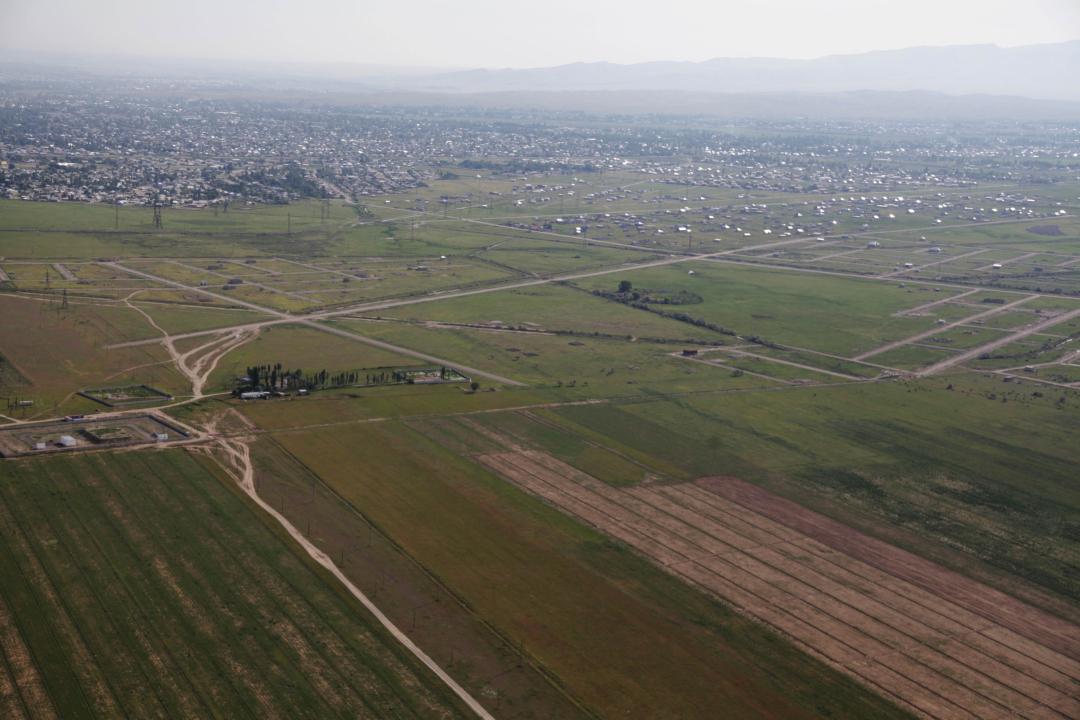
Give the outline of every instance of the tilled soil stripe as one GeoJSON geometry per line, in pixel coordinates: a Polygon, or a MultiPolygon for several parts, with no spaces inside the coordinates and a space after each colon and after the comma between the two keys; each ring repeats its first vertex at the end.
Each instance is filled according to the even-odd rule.
{"type": "MultiPolygon", "coordinates": [[[[1039,698],[1041,684],[1018,675],[1015,671],[973,649],[954,643],[946,645],[947,636],[927,626],[910,613],[902,613],[855,588],[837,581],[806,564],[785,555],[772,546],[760,546],[746,553],[770,569],[779,572],[829,596],[862,614],[868,619],[857,623],[858,627],[893,646],[897,650],[944,674],[961,680],[963,684],[1006,707],[1014,707],[1033,717],[1055,717],[1043,713],[1038,704],[1047,704],[1039,698]],[[871,623],[880,623],[882,627],[876,627],[871,623]]],[[[631,492],[636,497],[651,501],[654,508],[669,513],[690,525],[695,524],[695,519],[666,498],[647,491],[631,492]]],[[[697,518],[698,523],[711,533],[714,528],[697,518]]],[[[1067,699],[1050,696],[1049,707],[1056,707],[1053,702],[1067,699]]]]}
{"type": "MultiPolygon", "coordinates": [[[[999,652],[1003,652],[1048,684],[1068,694],[1074,693],[1080,664],[1029,639],[995,625],[992,621],[965,608],[947,601],[926,589],[890,574],[874,565],[855,558],[808,536],[804,536],[800,546],[823,561],[833,565],[842,564],[844,570],[863,579],[885,595],[906,598],[967,629],[972,642],[984,647],[1002,648],[999,652]],[[993,627],[1002,630],[991,637],[985,633],[993,627]]],[[[779,523],[765,516],[747,512],[745,507],[691,485],[678,486],[688,494],[710,496],[714,502],[727,506],[755,525],[770,530],[779,523]]]]}
{"type": "Polygon", "coordinates": [[[980,697],[993,704],[984,705],[982,713],[1013,708],[1032,718],[1059,718],[1058,713],[1013,686],[1018,679],[1023,687],[1025,678],[1005,669],[1010,682],[1001,682],[981,669],[993,661],[972,650],[950,646],[952,657],[936,649],[946,638],[882,604],[763,547],[745,553],[670,514],[671,502],[645,491],[614,489],[544,453],[526,452],[526,456],[569,483],[578,485],[635,514],[640,522],[656,525],[671,535],[665,544],[686,543],[688,549],[722,557],[760,578],[811,604],[890,649],[892,658],[904,657],[922,668],[910,667],[910,672],[937,672],[970,691],[969,703],[978,703],[980,697]]]}
{"type": "Polygon", "coordinates": [[[36,693],[44,705],[42,710],[51,711],[52,705],[43,689],[26,647],[18,633],[4,600],[0,597],[0,712],[2,717],[16,720],[27,717],[27,708],[34,707],[36,693]]]}
{"type": "MultiPolygon", "coordinates": [[[[809,538],[803,538],[802,542],[781,542],[756,548],[752,553],[778,567],[789,568],[803,566],[834,583],[870,598],[890,620],[890,624],[906,626],[906,632],[924,642],[931,642],[935,647],[949,639],[948,651],[944,653],[1050,707],[1064,713],[1075,704],[1070,695],[1076,687],[1066,675],[977,633],[991,625],[988,620],[971,615],[974,626],[963,625],[940,613],[942,599],[882,573],[894,586],[886,589],[879,581],[871,581],[851,571],[849,564],[862,565],[809,538]],[[911,600],[909,595],[923,594],[924,605],[911,600]],[[903,594],[897,585],[905,585],[903,594]]],[[[676,492],[660,492],[638,488],[631,492],[639,497],[655,499],[660,506],[692,523],[693,513],[664,501],[688,499],[676,492]]],[[[712,534],[715,524],[710,520],[702,518],[698,527],[712,534]]]]}
{"type": "Polygon", "coordinates": [[[1026,604],[1007,594],[943,568],[901,549],[861,533],[750,484],[731,478],[706,478],[697,482],[703,487],[819,540],[824,543],[928,590],[1077,661],[1080,661],[1080,627],[1026,604]]]}
{"type": "MultiPolygon", "coordinates": [[[[808,644],[814,647],[831,647],[831,654],[824,651],[836,663],[863,677],[867,674],[864,665],[879,679],[886,678],[891,687],[904,686],[909,691],[903,694],[907,702],[926,714],[937,717],[962,717],[973,715],[931,688],[946,682],[952,686],[952,692],[963,697],[963,704],[978,708],[981,717],[1004,717],[1011,716],[974,693],[910,661],[904,669],[916,679],[910,679],[903,674],[868,660],[865,652],[848,645],[853,630],[842,622],[725,560],[701,555],[701,549],[654,528],[649,534],[654,544],[659,543],[669,554],[673,547],[679,547],[692,558],[677,564],[670,563],[671,553],[663,561],[670,571],[692,579],[698,584],[756,613],[767,607],[790,617],[777,626],[784,631],[803,638],[810,630],[816,639],[808,644]],[[820,645],[821,635],[833,638],[830,644],[820,645]],[[814,619],[813,627],[806,622],[808,617],[814,619]],[[733,584],[742,589],[732,593],[733,584]],[[848,636],[848,640],[838,640],[839,636],[848,636]]],[[[533,462],[523,453],[504,453],[492,464],[505,475],[519,482],[524,474],[532,475],[535,481],[549,485],[543,495],[557,505],[564,505],[565,493],[574,494],[586,511],[578,516],[588,523],[610,532],[612,526],[641,526],[631,518],[618,519],[619,507],[608,502],[603,513],[590,504],[573,482],[533,462]]],[[[626,535],[628,543],[647,554],[652,554],[633,540],[633,535],[626,535]]],[[[869,637],[862,641],[876,644],[883,655],[890,651],[869,637]]],[[[879,680],[871,680],[871,684],[877,685],[879,680]]],[[[490,455],[485,460],[495,460],[490,455]]]]}

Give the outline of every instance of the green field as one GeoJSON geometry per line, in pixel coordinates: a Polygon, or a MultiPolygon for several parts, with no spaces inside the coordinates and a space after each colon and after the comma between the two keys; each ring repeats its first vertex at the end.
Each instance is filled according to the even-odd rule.
{"type": "Polygon", "coordinates": [[[579,282],[584,288],[612,290],[619,280],[629,279],[635,287],[692,292],[703,297],[702,304],[674,308],[734,330],[743,336],[756,335],[773,342],[821,351],[842,354],[867,350],[880,343],[931,328],[934,320],[917,317],[895,317],[894,313],[943,297],[922,286],[899,287],[891,284],[725,265],[702,262],[636,271],[579,282]],[[694,275],[687,274],[692,267],[694,275]]]}
{"type": "Polygon", "coordinates": [[[10,687],[12,668],[19,668],[20,693],[2,697],[5,717],[327,717],[465,717],[446,689],[383,631],[376,621],[201,460],[178,450],[164,453],[69,457],[0,464],[0,540],[4,582],[0,590],[0,618],[6,637],[0,675],[10,687]]]}

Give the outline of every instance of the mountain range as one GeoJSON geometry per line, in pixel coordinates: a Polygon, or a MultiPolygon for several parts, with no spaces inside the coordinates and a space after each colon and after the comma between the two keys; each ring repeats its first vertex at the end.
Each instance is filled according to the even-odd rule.
{"type": "Polygon", "coordinates": [[[921,47],[847,55],[835,55],[807,60],[766,58],[718,58],[701,62],[649,62],[636,64],[580,63],[533,69],[480,69],[393,78],[393,88],[448,92],[475,93],[522,91],[605,91],[654,90],[722,93],[841,93],[857,91],[921,91],[960,95],[1004,95],[1080,103],[1080,40],[1070,42],[1005,48],[992,45],[921,47]]]}

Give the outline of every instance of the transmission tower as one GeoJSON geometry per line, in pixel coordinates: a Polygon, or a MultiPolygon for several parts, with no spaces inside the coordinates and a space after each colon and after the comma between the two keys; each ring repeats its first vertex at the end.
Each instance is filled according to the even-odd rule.
{"type": "Polygon", "coordinates": [[[155,204],[153,208],[153,224],[155,229],[162,229],[162,208],[160,204],[155,204]]]}

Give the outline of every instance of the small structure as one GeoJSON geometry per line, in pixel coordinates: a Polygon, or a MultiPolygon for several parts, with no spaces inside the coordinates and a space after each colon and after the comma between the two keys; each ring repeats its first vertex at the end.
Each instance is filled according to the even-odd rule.
{"type": "Polygon", "coordinates": [[[255,400],[268,398],[271,394],[267,391],[247,391],[240,394],[240,399],[245,400],[255,400]]]}
{"type": "Polygon", "coordinates": [[[62,447],[69,448],[77,446],[78,442],[73,436],[69,435],[61,435],[58,441],[58,445],[62,447]]]}
{"type": "Polygon", "coordinates": [[[168,433],[162,432],[155,432],[154,435],[154,440],[158,442],[162,442],[167,441],[169,437],[168,433]]]}

